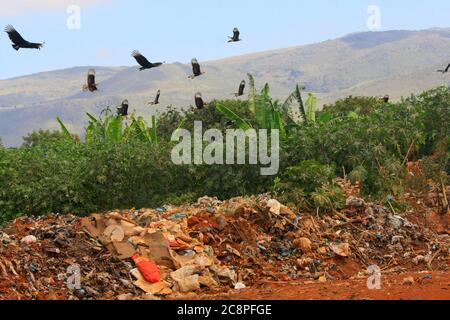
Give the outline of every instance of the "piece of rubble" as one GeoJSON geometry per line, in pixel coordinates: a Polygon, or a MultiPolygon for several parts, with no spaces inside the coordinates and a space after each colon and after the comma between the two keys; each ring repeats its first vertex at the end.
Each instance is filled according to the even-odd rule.
{"type": "Polygon", "coordinates": [[[195,273],[199,270],[194,266],[185,266],[171,273],[171,277],[176,283],[178,287],[178,291],[185,293],[188,292],[195,291],[200,289],[199,275],[195,273]]]}
{"type": "Polygon", "coordinates": [[[245,289],[246,287],[246,285],[244,283],[240,282],[239,282],[234,285],[234,289],[239,290],[245,289]]]}
{"type": "Polygon", "coordinates": [[[337,255],[343,257],[349,257],[350,253],[350,246],[348,243],[344,243],[338,244],[333,243],[331,244],[330,245],[330,249],[337,255]]]}
{"type": "Polygon", "coordinates": [[[155,295],[156,294],[170,294],[172,291],[169,285],[164,281],[160,281],[156,283],[151,283],[145,280],[143,276],[137,268],[130,271],[132,275],[137,279],[134,283],[135,286],[141,289],[146,293],[155,295]]]}
{"type": "Polygon", "coordinates": [[[365,207],[366,204],[364,200],[360,198],[353,196],[351,196],[346,199],[346,205],[347,207],[356,208],[361,208],[365,207]]]}
{"type": "Polygon", "coordinates": [[[417,256],[412,260],[414,264],[419,265],[421,263],[425,262],[425,257],[423,255],[419,255],[417,256]]]}
{"type": "Polygon", "coordinates": [[[32,235],[28,235],[28,236],[22,238],[20,241],[22,244],[30,245],[36,243],[38,241],[36,237],[32,235]]]}
{"type": "Polygon", "coordinates": [[[268,208],[270,213],[277,215],[281,214],[280,213],[281,207],[281,203],[274,199],[270,199],[267,203],[267,208],[268,208]]]}
{"type": "Polygon", "coordinates": [[[403,280],[403,285],[413,285],[415,283],[415,279],[412,277],[408,277],[403,280]]]}
{"type": "Polygon", "coordinates": [[[312,248],[312,243],[310,239],[302,237],[304,238],[301,238],[294,240],[293,244],[296,248],[300,249],[303,253],[306,253],[311,252],[312,248]]]}

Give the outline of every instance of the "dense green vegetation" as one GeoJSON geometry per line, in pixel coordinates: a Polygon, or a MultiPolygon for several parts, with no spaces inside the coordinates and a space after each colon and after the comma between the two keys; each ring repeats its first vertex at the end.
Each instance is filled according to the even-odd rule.
{"type": "Polygon", "coordinates": [[[152,120],[152,128],[140,117],[131,116],[126,120],[107,111],[98,118],[88,115],[90,121],[83,142],[69,133],[61,122],[61,132],[38,131],[24,138],[24,146],[17,149],[0,148],[0,223],[20,215],[37,215],[51,213],[70,213],[81,214],[117,208],[150,207],[193,200],[204,195],[227,197],[273,192],[283,201],[300,209],[313,208],[334,209],[343,205],[342,191],[332,182],[336,177],[346,175],[352,180],[361,182],[365,195],[380,199],[401,193],[406,161],[423,159],[430,171],[429,176],[443,185],[448,184],[449,165],[450,89],[445,87],[435,89],[397,103],[386,103],[376,98],[354,97],[339,101],[319,112],[315,111],[315,97],[311,95],[303,104],[300,87],[283,103],[271,99],[268,85],[259,94],[252,85],[248,101],[213,101],[203,110],[190,110],[182,113],[172,109],[152,120]],[[282,131],[280,171],[277,176],[265,177],[260,175],[260,165],[174,165],[170,157],[174,143],[170,141],[171,133],[178,128],[191,129],[195,120],[202,120],[204,128],[252,128],[278,129],[282,131]]]}

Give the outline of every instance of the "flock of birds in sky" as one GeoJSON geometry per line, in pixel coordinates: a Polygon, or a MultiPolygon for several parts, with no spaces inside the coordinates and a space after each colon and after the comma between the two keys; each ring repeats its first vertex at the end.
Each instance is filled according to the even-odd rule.
{"type": "MultiPolygon", "coordinates": [[[[41,49],[44,45],[44,43],[35,43],[25,40],[13,26],[7,24],[5,31],[12,42],[12,46],[17,52],[21,49],[41,49]]],[[[165,62],[160,62],[152,63],[143,55],[138,51],[136,50],[132,52],[132,56],[140,66],[140,71],[155,68],[162,66],[165,62]]],[[[87,77],[87,82],[82,86],[83,91],[94,92],[98,90],[98,85],[96,82],[96,74],[94,69],[89,69],[87,77]]],[[[195,58],[191,60],[192,70],[192,74],[187,78],[194,79],[206,73],[202,71],[199,61],[195,58]]],[[[204,109],[205,103],[200,92],[195,94],[195,104],[198,109],[204,109]]],[[[240,32],[238,28],[234,28],[233,32],[233,36],[229,37],[228,43],[243,41],[240,37],[240,32]]],[[[124,100],[118,109],[118,113],[123,116],[128,116],[128,101],[124,100]]],[[[244,79],[239,85],[238,92],[234,95],[237,97],[243,96],[244,94],[246,83],[244,79]]],[[[161,93],[159,89],[153,102],[149,103],[151,105],[158,105],[161,93]]],[[[450,64],[445,69],[437,70],[437,72],[444,74],[448,73],[450,70],[450,64]]],[[[382,99],[386,102],[389,102],[389,95],[387,95],[382,99]]]]}
{"type": "MultiPolygon", "coordinates": [[[[7,25],[4,30],[8,35],[12,42],[12,46],[17,52],[21,49],[41,49],[45,43],[33,43],[25,40],[15,28],[11,25],[7,25]]],[[[138,50],[132,51],[132,56],[140,66],[140,71],[155,68],[162,66],[165,62],[160,62],[152,63],[143,55],[138,50]]],[[[94,69],[88,69],[87,82],[83,85],[82,90],[85,92],[94,92],[98,90],[98,83],[96,83],[96,73],[94,69]]],[[[206,73],[202,71],[199,61],[195,58],[191,60],[192,70],[192,74],[187,78],[194,79],[206,73]]],[[[124,100],[118,110],[118,114],[124,116],[128,116],[128,109],[129,107],[128,100],[124,100]]],[[[204,109],[205,103],[200,92],[195,94],[195,104],[198,109],[204,109]]],[[[234,28],[233,32],[233,36],[229,37],[228,43],[243,41],[240,37],[240,32],[238,28],[234,28]]],[[[246,83],[244,79],[240,84],[238,91],[235,95],[237,97],[243,96],[244,94],[246,83]]],[[[161,93],[159,89],[153,102],[149,103],[151,105],[158,105],[161,93]]]]}

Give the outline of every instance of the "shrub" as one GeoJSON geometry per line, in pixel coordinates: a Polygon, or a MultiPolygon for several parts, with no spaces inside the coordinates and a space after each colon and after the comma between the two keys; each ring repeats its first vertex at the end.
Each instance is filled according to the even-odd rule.
{"type": "MultiPolygon", "coordinates": [[[[200,110],[191,109],[184,112],[170,110],[158,117],[158,130],[148,128],[143,118],[135,118],[130,125],[120,126],[113,116],[97,120],[92,117],[89,128],[92,132],[88,143],[75,143],[72,136],[62,127],[63,133],[37,132],[26,137],[24,147],[19,149],[0,148],[0,221],[6,221],[20,215],[38,215],[50,213],[73,213],[83,215],[91,212],[122,208],[154,207],[171,202],[178,203],[206,195],[226,198],[274,191],[281,201],[300,209],[322,207],[328,210],[340,207],[344,196],[331,181],[345,172],[352,180],[361,182],[364,194],[374,198],[386,199],[386,195],[401,193],[406,160],[416,160],[426,157],[430,164],[427,176],[444,184],[448,184],[449,164],[449,123],[450,89],[442,87],[396,103],[385,104],[374,98],[351,98],[340,101],[312,117],[314,99],[310,101],[309,116],[302,106],[300,111],[307,120],[302,122],[289,122],[280,153],[280,172],[277,178],[260,176],[260,165],[192,165],[178,166],[172,163],[170,138],[174,130],[181,126],[192,130],[195,120],[203,121],[204,128],[232,129],[237,125],[216,109],[218,102],[255,128],[260,125],[248,101],[212,101],[207,108],[200,110]]],[[[299,89],[289,99],[303,105],[299,89]]],[[[280,113],[287,124],[284,106],[271,102],[280,113]]],[[[261,93],[267,103],[271,101],[267,88],[261,93]]]]}

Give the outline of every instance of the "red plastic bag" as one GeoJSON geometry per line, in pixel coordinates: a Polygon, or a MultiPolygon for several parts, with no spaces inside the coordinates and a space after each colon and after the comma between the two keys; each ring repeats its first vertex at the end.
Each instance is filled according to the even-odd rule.
{"type": "Polygon", "coordinates": [[[141,256],[137,253],[133,255],[132,259],[135,263],[138,269],[146,280],[151,283],[156,283],[160,281],[160,272],[158,266],[153,262],[148,259],[148,258],[141,256]]]}

